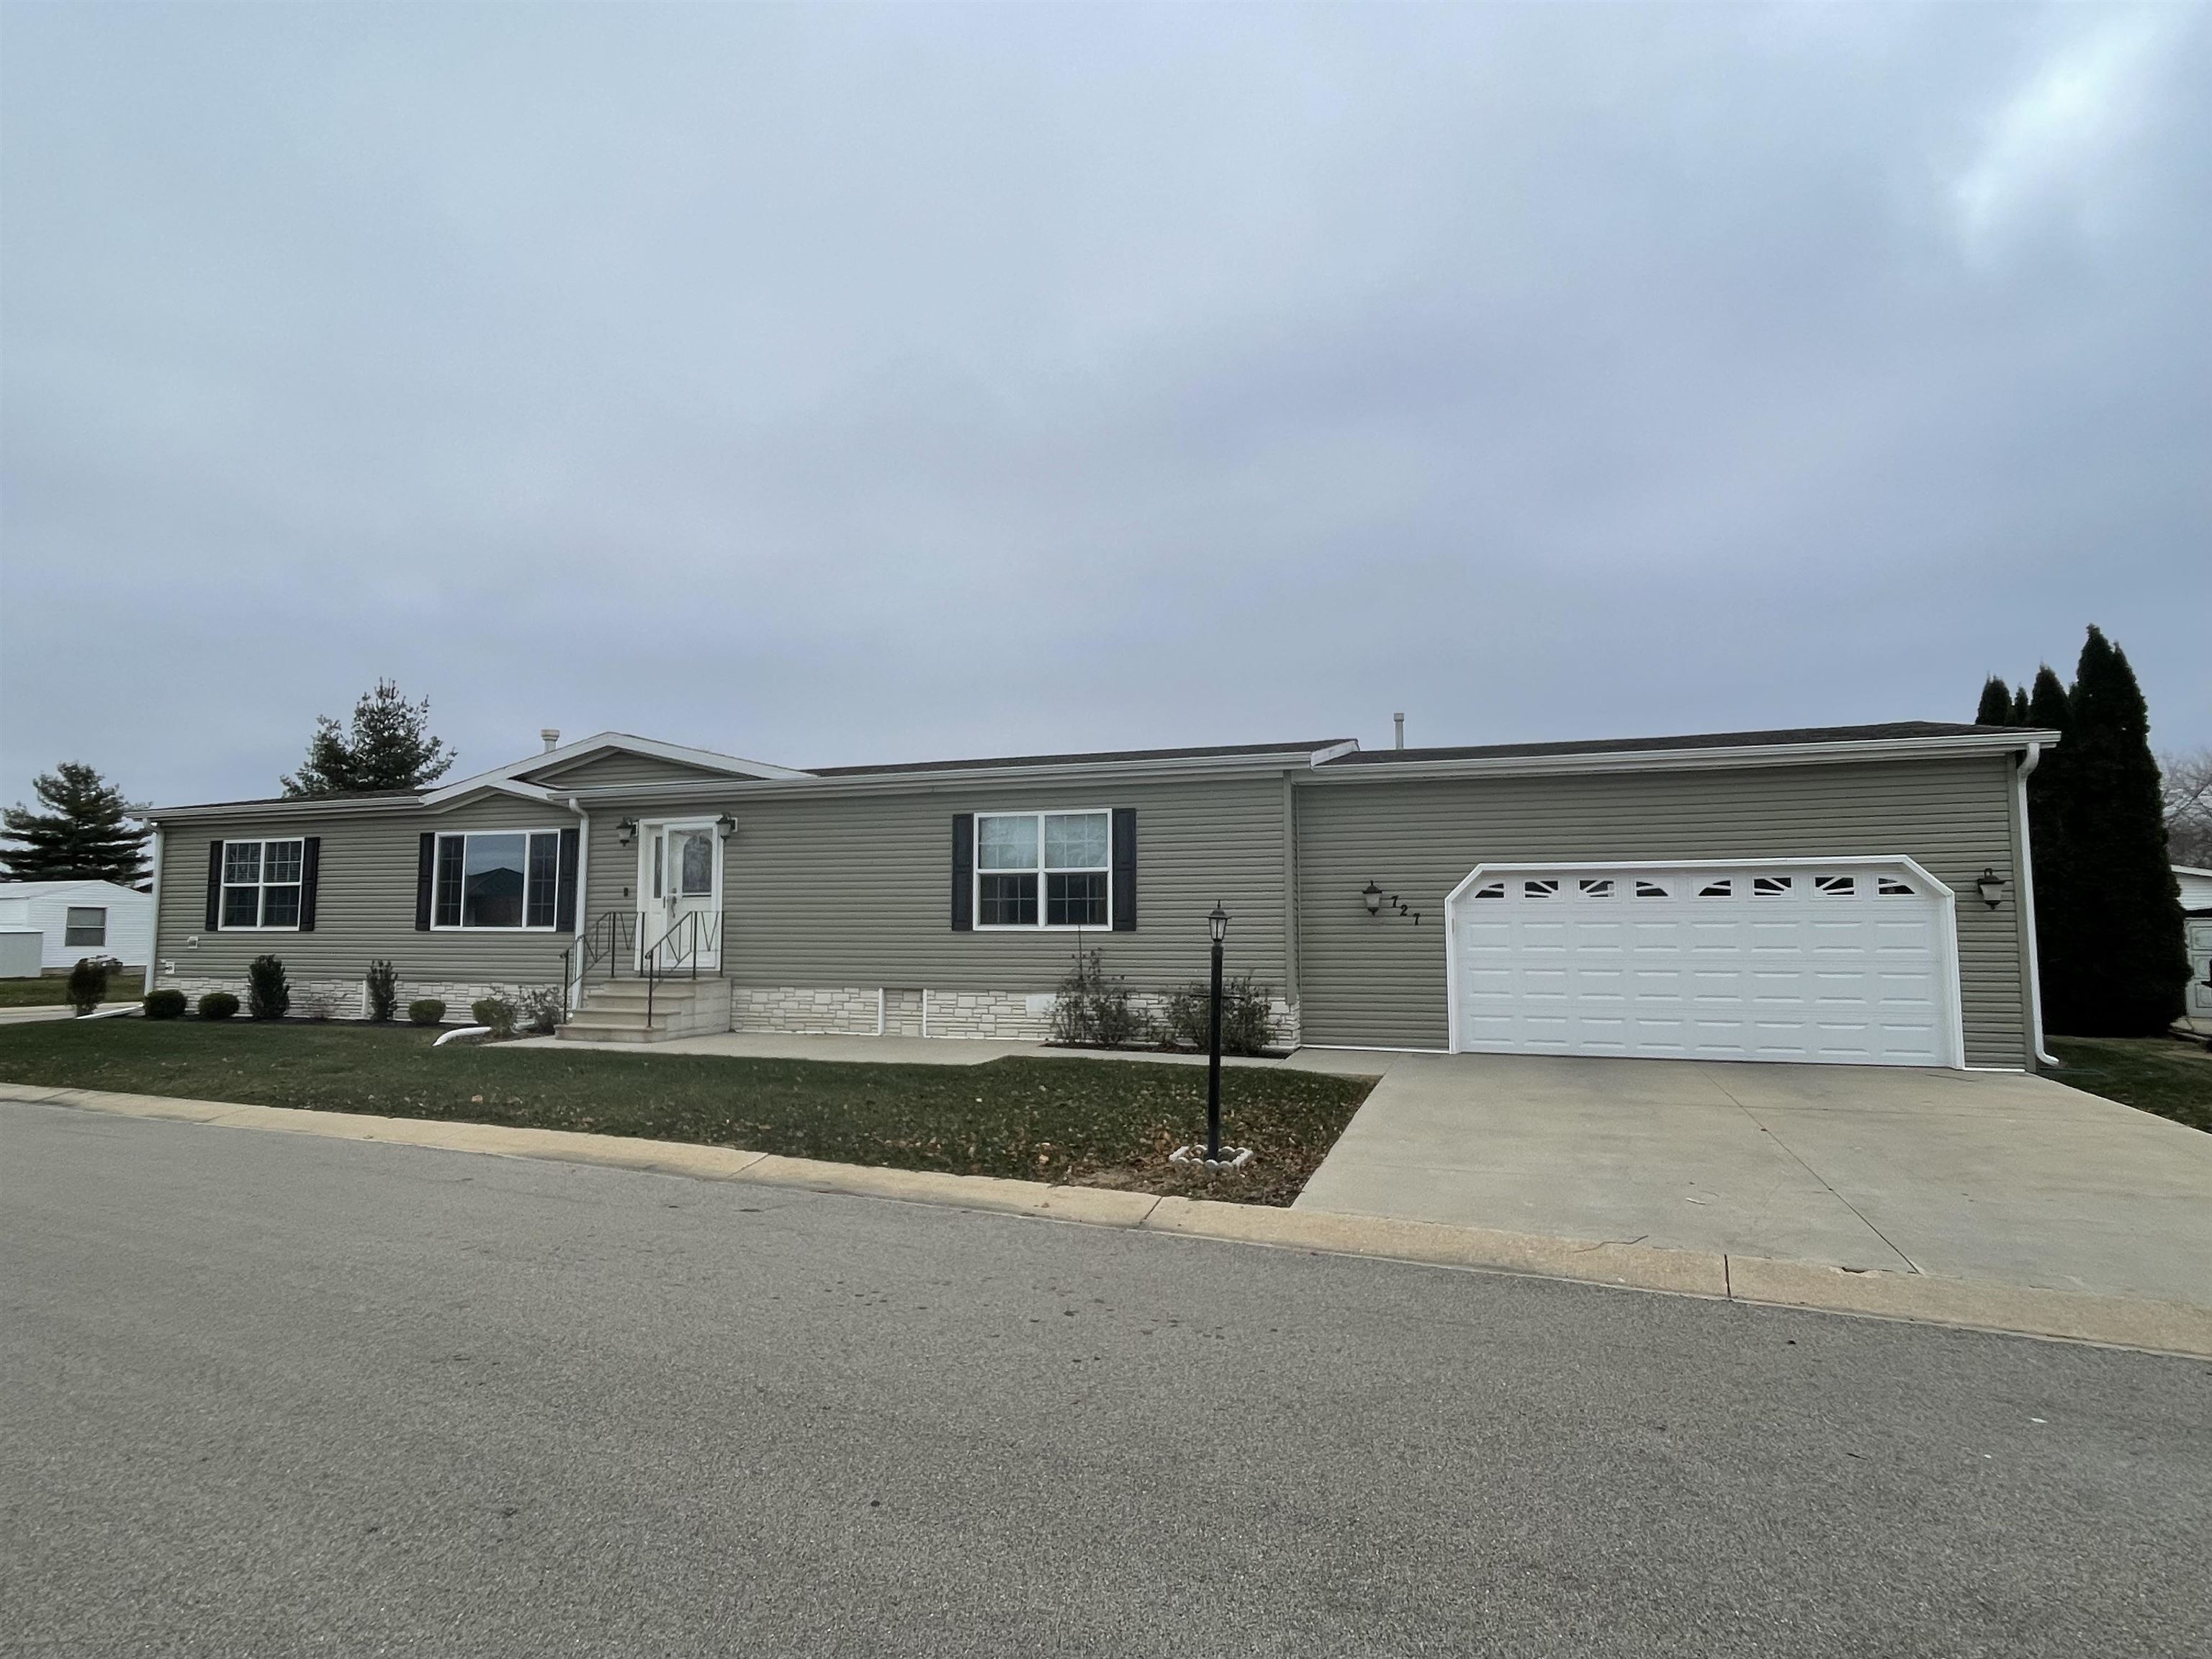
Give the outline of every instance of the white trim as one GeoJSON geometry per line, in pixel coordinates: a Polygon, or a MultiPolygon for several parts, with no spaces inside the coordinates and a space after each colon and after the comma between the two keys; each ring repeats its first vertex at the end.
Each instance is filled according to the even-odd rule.
{"type": "MultiPolygon", "coordinates": [[[[652,919],[651,927],[640,926],[636,939],[636,966],[641,973],[645,951],[672,926],[667,914],[668,896],[650,892],[649,853],[659,842],[671,830],[705,831],[714,842],[714,853],[712,868],[713,885],[708,913],[719,919],[714,950],[714,964],[719,971],[720,951],[720,918],[723,917],[726,842],[721,835],[718,819],[700,815],[640,820],[635,838],[638,863],[635,884],[640,915],[652,919]]],[[[672,872],[663,866],[664,886],[672,872]]]]}
{"type": "Polygon", "coordinates": [[[926,1040],[929,1036],[929,989],[926,986],[921,988],[921,1036],[926,1040]]]}
{"type": "Polygon", "coordinates": [[[1113,921],[1113,806],[1084,806],[1067,808],[976,810],[974,813],[970,931],[1018,933],[1110,932],[1113,921]],[[1107,820],[1106,862],[1102,866],[1048,867],[1046,864],[1044,819],[1050,817],[1103,817],[1107,820]],[[1107,877],[1105,920],[1098,923],[1048,923],[1048,877],[1052,874],[1103,874],[1107,877]],[[991,817],[1033,818],[1036,824],[1036,864],[1030,868],[985,871],[982,863],[982,820],[991,817]],[[981,880],[985,874],[1034,874],[1037,878],[1037,921],[1033,923],[983,923],[981,880]]]}
{"type": "Polygon", "coordinates": [[[880,1037],[885,1035],[886,1019],[886,988],[879,985],[877,1000],[876,1036],[880,1037]]]}
{"type": "Polygon", "coordinates": [[[1939,972],[1946,974],[1949,1003],[1947,1036],[1951,1054],[1942,1063],[1948,1069],[1964,1069],[1963,988],[1956,923],[1957,894],[1910,855],[1833,855],[1752,858],[1712,858],[1663,860],[1498,861],[1479,863],[1445,896],[1443,918],[1446,932],[1447,1052],[1474,1052],[1462,1049],[1456,919],[1458,908],[1472,888],[1485,877],[1548,872],[1667,872],[1781,868],[1814,872],[1844,865],[1897,869],[1924,885],[1926,896],[1939,900],[1939,972]]]}
{"type": "Polygon", "coordinates": [[[664,760],[717,773],[757,779],[801,779],[813,775],[796,769],[619,732],[604,732],[550,750],[542,750],[519,761],[423,793],[422,804],[432,807],[480,788],[490,787],[606,752],[622,752],[664,760]]]}
{"type": "Polygon", "coordinates": [[[1316,770],[1331,783],[1393,778],[1478,775],[1546,775],[1565,773],[1694,770],[1916,759],[2012,753],[2032,743],[2057,741],[2057,732],[2005,727],[1988,733],[1817,743],[1703,746],[1674,750],[1589,750],[1565,754],[1453,757],[1326,766],[1316,770]]]}
{"type": "MultiPolygon", "coordinates": [[[[430,932],[434,933],[533,934],[552,935],[561,933],[557,924],[559,873],[558,841],[564,827],[539,825],[434,831],[430,932]],[[526,881],[521,902],[525,921],[514,927],[439,921],[439,878],[443,863],[442,843],[448,839],[463,841],[461,879],[465,884],[466,842],[469,839],[520,836],[525,841],[523,869],[526,881]],[[531,887],[529,878],[530,841],[539,835],[555,837],[553,908],[556,921],[544,924],[529,924],[531,887]]],[[[460,894],[462,915],[466,915],[466,890],[460,894]]]]}
{"type": "Polygon", "coordinates": [[[1309,758],[1310,766],[1319,767],[1347,754],[1358,751],[1360,747],[1358,739],[1353,738],[1330,744],[1312,752],[1309,758]]]}
{"type": "Polygon", "coordinates": [[[1306,1048],[1346,1052],[1435,1055],[1449,1054],[1453,1050],[1443,1048],[1427,1048],[1386,1045],[1372,1045],[1301,1043],[1292,1053],[1306,1048]]]}
{"type": "Polygon", "coordinates": [[[143,976],[143,994],[150,995],[155,989],[160,957],[161,909],[163,839],[163,830],[157,824],[154,829],[151,839],[150,867],[150,884],[151,915],[146,965],[143,976]]]}
{"type": "Polygon", "coordinates": [[[2039,763],[2041,744],[2030,742],[2014,775],[2015,805],[2020,829],[2020,866],[2015,874],[2016,902],[2027,945],[2027,993],[2033,1056],[2039,1064],[2056,1066],[2061,1063],[2045,1049],[2034,902],[2031,830],[2027,796],[2027,780],[2039,763]]]}
{"type": "MultiPolygon", "coordinates": [[[[591,823],[588,813],[580,804],[571,801],[567,804],[580,820],[577,830],[579,854],[571,937],[577,942],[574,961],[574,981],[563,988],[564,1012],[574,1013],[580,1004],[584,969],[581,945],[588,924],[588,865],[591,841],[591,823]]],[[[557,923],[559,877],[556,854],[556,932],[559,932],[557,923]]]]}
{"type": "Polygon", "coordinates": [[[304,913],[306,900],[306,836],[280,835],[222,838],[217,899],[217,933],[264,932],[300,933],[299,915],[304,913]],[[266,909],[266,891],[272,887],[294,889],[300,897],[293,924],[232,924],[228,919],[228,893],[251,886],[257,893],[255,913],[258,919],[266,909]],[[296,881],[271,883],[266,879],[267,848],[270,844],[296,843],[300,848],[301,878],[296,881]],[[233,845],[253,844],[261,849],[257,859],[257,880],[252,883],[232,883],[228,878],[228,848],[233,845]]]}

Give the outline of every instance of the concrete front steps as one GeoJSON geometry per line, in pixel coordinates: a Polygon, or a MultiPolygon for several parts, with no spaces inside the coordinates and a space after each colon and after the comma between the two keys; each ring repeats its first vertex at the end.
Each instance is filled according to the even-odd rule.
{"type": "Polygon", "coordinates": [[[647,1018],[648,993],[645,981],[633,979],[612,980],[588,987],[581,1006],[557,1031],[561,1040],[586,1042],[642,1043],[726,1032],[732,1028],[731,987],[726,979],[703,977],[695,980],[687,977],[660,980],[652,989],[650,1024],[647,1018]]]}

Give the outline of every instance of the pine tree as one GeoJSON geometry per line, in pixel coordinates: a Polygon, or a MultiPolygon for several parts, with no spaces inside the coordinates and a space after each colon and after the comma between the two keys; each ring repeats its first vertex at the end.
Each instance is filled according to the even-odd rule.
{"type": "Polygon", "coordinates": [[[2189,968],[2177,888],[2166,860],[2160,772],[2149,746],[2147,706],[2125,654],[2092,626],[2083,647],[2068,702],[2071,720],[2060,801],[2068,857],[2075,886],[2063,1000],[2045,1006],[2053,1029],[2086,1036],[2155,1036],[2181,1014],[2189,968]]]}
{"type": "Polygon", "coordinates": [[[72,761],[34,779],[34,791],[46,812],[34,811],[19,804],[4,811],[4,836],[21,845],[0,848],[0,859],[10,880],[106,880],[134,886],[144,874],[143,851],[150,830],[132,823],[124,796],[90,766],[72,761]]]}
{"type": "Polygon", "coordinates": [[[395,683],[380,679],[374,690],[358,700],[348,731],[328,716],[319,716],[307,759],[297,773],[283,778],[283,793],[289,797],[313,797],[393,789],[419,789],[436,781],[451,768],[457,756],[428,730],[429,700],[411,705],[402,696],[395,683]]]}
{"type": "Polygon", "coordinates": [[[2074,756],[2072,743],[2073,715],[2066,687],[2048,664],[2043,664],[2033,681],[2025,725],[2060,732],[2060,744],[2043,750],[2027,785],[2038,960],[2046,1025],[2054,1024],[2053,1008],[2072,1006],[2081,954],[2077,939],[2081,904],[2065,809],[2068,775],[2074,756]]]}
{"type": "Polygon", "coordinates": [[[2028,689],[2023,686],[2015,690],[2010,723],[2018,726],[2029,725],[2030,699],[2028,689]]]}
{"type": "Polygon", "coordinates": [[[2002,726],[2011,724],[2014,702],[2010,690],[2001,678],[1992,675],[1985,682],[1974,719],[1974,724],[1986,726],[2002,726]]]}

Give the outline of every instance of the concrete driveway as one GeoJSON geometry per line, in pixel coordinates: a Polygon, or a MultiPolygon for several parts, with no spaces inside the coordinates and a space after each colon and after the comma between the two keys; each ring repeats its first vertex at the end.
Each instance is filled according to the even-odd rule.
{"type": "Polygon", "coordinates": [[[1295,1206],[1595,1240],[1635,1241],[1868,1269],[1987,1279],[2212,1306],[2212,1136],[2037,1077],[1906,1069],[1543,1057],[1389,1056],[1384,1076],[1295,1206]]]}

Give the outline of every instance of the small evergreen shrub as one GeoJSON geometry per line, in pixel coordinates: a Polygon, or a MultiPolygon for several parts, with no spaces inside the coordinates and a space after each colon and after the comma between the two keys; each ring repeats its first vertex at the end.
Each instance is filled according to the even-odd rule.
{"type": "Polygon", "coordinates": [[[206,994],[198,1000],[198,1011],[201,1018],[211,1020],[227,1020],[235,1016],[240,1006],[238,997],[228,992],[217,991],[206,994]]]}
{"type": "Polygon", "coordinates": [[[1103,973],[1102,951],[1084,951],[1079,947],[1073,969],[1060,981],[1056,991],[1051,1024],[1052,1041],[1065,1044],[1117,1047],[1147,1045],[1157,1041],[1157,1028],[1150,1015],[1134,1000],[1123,977],[1103,973]]]}
{"type": "Polygon", "coordinates": [[[285,970],[281,959],[270,953],[254,957],[247,969],[248,993],[247,1003],[250,1017],[257,1021],[283,1019],[290,1009],[290,992],[285,970]]]}
{"type": "Polygon", "coordinates": [[[559,991],[545,987],[526,992],[520,1001],[519,1018],[522,1027],[533,1034],[549,1036],[555,1034],[563,1017],[562,1000],[559,991]]]}
{"type": "Polygon", "coordinates": [[[89,1014],[106,999],[108,984],[108,965],[103,958],[84,958],[78,961],[69,975],[66,989],[67,998],[79,1017],[89,1014]]]}
{"type": "MultiPolygon", "coordinates": [[[[1252,1055],[1271,1048],[1275,1038],[1272,987],[1255,985],[1249,973],[1224,981],[1222,1012],[1222,1052],[1229,1054],[1252,1055]]],[[[1210,1047],[1211,987],[1193,981],[1169,993],[1164,1013],[1169,1042],[1204,1053],[1210,1047]]]]}
{"type": "Polygon", "coordinates": [[[411,1024],[420,1026],[430,1026],[438,1024],[443,1020],[447,1006],[443,1000],[433,998],[413,1000],[408,1006],[408,1017],[411,1024]]]}
{"type": "Polygon", "coordinates": [[[150,1019],[173,1019],[182,1017],[188,1009],[188,999],[184,992],[173,988],[162,988],[145,994],[143,1006],[145,1017],[150,1019]]]}
{"type": "Polygon", "coordinates": [[[394,964],[388,960],[378,959],[370,964],[365,976],[367,1016],[373,1023],[387,1023],[393,1019],[398,1004],[398,975],[394,964]]]}
{"type": "Polygon", "coordinates": [[[494,995],[474,1001],[471,1006],[471,1014],[477,1024],[486,1028],[495,1039],[514,1036],[517,1013],[515,1004],[502,995],[494,995]]]}

